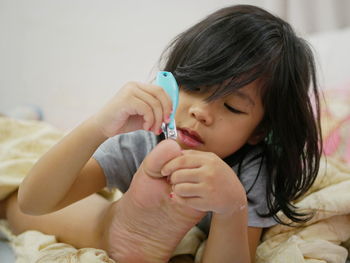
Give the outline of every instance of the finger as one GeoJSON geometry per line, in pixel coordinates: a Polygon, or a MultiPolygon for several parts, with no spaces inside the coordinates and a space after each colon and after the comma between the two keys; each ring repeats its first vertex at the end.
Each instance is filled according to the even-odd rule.
{"type": "MultiPolygon", "coordinates": [[[[177,170],[182,169],[192,169],[202,167],[203,161],[198,154],[196,157],[195,155],[191,156],[187,154],[186,157],[183,153],[182,155],[174,159],[169,162],[163,167],[161,172],[163,176],[168,176],[172,174],[177,170]]],[[[181,152],[184,153],[184,151],[181,152]]]]}
{"type": "Polygon", "coordinates": [[[144,120],[143,129],[146,130],[150,130],[150,129],[154,124],[154,114],[152,108],[146,103],[142,99],[136,98],[135,99],[134,104],[134,108],[135,112],[130,113],[130,115],[134,115],[133,114],[142,116],[144,120]]]}
{"type": "Polygon", "coordinates": [[[139,87],[152,96],[161,103],[162,109],[162,114],[163,114],[162,118],[166,123],[172,111],[172,101],[170,97],[165,90],[161,87],[156,85],[152,85],[140,83],[139,87]]]}
{"type": "Polygon", "coordinates": [[[189,207],[198,211],[206,212],[209,211],[203,199],[199,197],[183,197],[179,196],[174,193],[172,195],[172,199],[173,201],[185,206],[189,207]]]}
{"type": "Polygon", "coordinates": [[[182,184],[177,184],[172,186],[173,193],[181,197],[201,197],[202,195],[202,189],[200,186],[200,184],[192,183],[180,183],[182,184]]]}
{"type": "Polygon", "coordinates": [[[164,115],[164,120],[167,120],[170,115],[172,111],[172,107],[173,107],[171,98],[170,97],[166,91],[160,86],[156,85],[152,85],[149,87],[151,87],[150,91],[162,104],[164,115]]]}
{"type": "Polygon", "coordinates": [[[171,184],[190,183],[198,183],[200,182],[200,178],[198,175],[199,169],[197,168],[192,168],[190,169],[180,169],[173,172],[170,176],[170,182],[171,184]]]}
{"type": "Polygon", "coordinates": [[[162,167],[163,167],[165,163],[179,155],[181,155],[181,149],[179,145],[173,140],[165,140],[161,142],[148,154],[144,160],[141,165],[144,172],[150,176],[155,177],[161,177],[160,171],[162,167]]]}
{"type": "Polygon", "coordinates": [[[159,132],[161,125],[163,121],[163,108],[161,102],[150,94],[144,91],[143,89],[139,88],[137,93],[136,91],[135,96],[137,98],[138,98],[143,101],[150,106],[153,112],[154,117],[154,121],[153,125],[151,129],[154,133],[158,134],[161,132],[159,132]]]}

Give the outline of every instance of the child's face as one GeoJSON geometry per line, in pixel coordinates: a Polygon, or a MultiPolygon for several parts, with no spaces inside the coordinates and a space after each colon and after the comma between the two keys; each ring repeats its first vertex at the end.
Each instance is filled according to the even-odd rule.
{"type": "Polygon", "coordinates": [[[175,117],[178,134],[177,141],[183,149],[192,149],[216,153],[220,158],[224,158],[235,152],[246,143],[256,144],[261,138],[254,132],[263,117],[264,112],[260,96],[258,90],[258,80],[240,89],[235,93],[223,98],[218,99],[208,103],[204,101],[210,94],[206,93],[192,92],[187,92],[180,88],[179,103],[175,117]]]}

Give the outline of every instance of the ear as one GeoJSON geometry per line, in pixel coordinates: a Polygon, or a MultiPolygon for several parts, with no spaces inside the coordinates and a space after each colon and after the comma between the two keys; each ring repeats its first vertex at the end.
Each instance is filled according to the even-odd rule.
{"type": "Polygon", "coordinates": [[[255,145],[262,141],[266,136],[267,134],[265,129],[260,125],[259,125],[249,138],[248,137],[247,143],[251,145],[255,145]]]}

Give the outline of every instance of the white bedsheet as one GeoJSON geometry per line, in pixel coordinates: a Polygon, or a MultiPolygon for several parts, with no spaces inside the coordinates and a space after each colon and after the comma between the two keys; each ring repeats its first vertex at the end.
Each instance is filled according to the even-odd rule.
{"type": "Polygon", "coordinates": [[[14,263],[15,261],[15,256],[13,251],[8,242],[1,240],[0,241],[0,262],[5,263],[14,263]]]}

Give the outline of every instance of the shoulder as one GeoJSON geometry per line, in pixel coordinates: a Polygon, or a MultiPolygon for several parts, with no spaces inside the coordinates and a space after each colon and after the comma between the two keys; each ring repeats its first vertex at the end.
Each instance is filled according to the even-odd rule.
{"type": "Polygon", "coordinates": [[[138,131],[118,135],[110,138],[100,145],[93,155],[93,158],[98,162],[102,169],[106,178],[108,188],[112,189],[112,188],[116,187],[123,192],[127,190],[134,174],[148,153],[154,148],[157,143],[157,138],[153,133],[140,130],[138,131]]]}
{"type": "Polygon", "coordinates": [[[267,201],[267,190],[266,186],[268,182],[268,174],[266,166],[266,162],[263,153],[263,148],[260,146],[254,146],[249,152],[244,159],[240,165],[238,164],[231,168],[237,173],[239,178],[247,193],[249,218],[249,226],[256,227],[269,227],[278,223],[271,217],[261,217],[260,214],[265,214],[269,211],[267,201]]]}
{"type": "Polygon", "coordinates": [[[266,165],[263,154],[263,150],[261,146],[255,146],[248,152],[242,162],[232,167],[239,177],[242,183],[246,189],[246,191],[255,187],[261,188],[261,187],[266,185],[267,176],[266,165]]]}
{"type": "Polygon", "coordinates": [[[117,135],[106,140],[98,149],[106,153],[112,153],[110,152],[128,154],[132,153],[136,155],[141,155],[146,154],[154,148],[157,143],[157,138],[153,133],[141,130],[132,132],[118,135],[117,135]]]}

